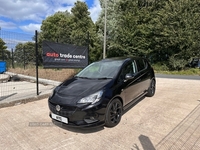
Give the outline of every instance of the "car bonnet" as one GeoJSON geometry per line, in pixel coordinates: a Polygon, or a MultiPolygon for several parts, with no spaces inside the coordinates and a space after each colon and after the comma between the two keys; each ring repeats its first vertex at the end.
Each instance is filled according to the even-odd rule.
{"type": "Polygon", "coordinates": [[[56,88],[54,96],[51,101],[54,101],[54,103],[65,104],[75,104],[82,98],[99,91],[100,90],[101,90],[112,80],[110,79],[101,80],[95,79],[88,79],[74,78],[70,80],[68,80],[65,82],[60,86],[56,88]]]}

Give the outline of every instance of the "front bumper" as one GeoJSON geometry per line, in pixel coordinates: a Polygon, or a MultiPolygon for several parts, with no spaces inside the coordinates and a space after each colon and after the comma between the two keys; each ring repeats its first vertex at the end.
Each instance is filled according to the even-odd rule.
{"type": "Polygon", "coordinates": [[[58,112],[56,109],[56,105],[58,104],[55,104],[49,101],[48,103],[50,111],[49,116],[54,120],[51,115],[51,112],[57,115],[64,117],[68,119],[68,123],[62,123],[68,126],[77,127],[88,127],[101,126],[105,124],[105,112],[106,108],[102,107],[102,105],[100,104],[92,107],[88,106],[81,108],[80,108],[73,106],[64,105],[60,105],[60,109],[58,112]]]}

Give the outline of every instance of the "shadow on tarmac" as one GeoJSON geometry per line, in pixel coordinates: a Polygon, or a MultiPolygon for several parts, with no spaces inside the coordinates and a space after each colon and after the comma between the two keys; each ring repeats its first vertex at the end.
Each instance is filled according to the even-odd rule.
{"type": "Polygon", "coordinates": [[[12,94],[5,96],[0,97],[0,101],[1,101],[8,98],[13,96],[17,94],[18,93],[12,93],[12,94]]]}

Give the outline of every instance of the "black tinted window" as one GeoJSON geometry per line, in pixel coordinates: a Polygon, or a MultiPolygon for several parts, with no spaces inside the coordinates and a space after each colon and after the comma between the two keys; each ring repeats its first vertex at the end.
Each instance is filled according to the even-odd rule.
{"type": "Polygon", "coordinates": [[[136,62],[138,71],[140,71],[146,68],[146,61],[143,60],[143,59],[140,59],[136,60],[136,62]]]}
{"type": "Polygon", "coordinates": [[[133,74],[133,67],[132,62],[130,63],[125,66],[124,67],[121,71],[120,75],[119,76],[119,81],[123,81],[125,78],[126,74],[131,73],[129,74],[133,74]]]}

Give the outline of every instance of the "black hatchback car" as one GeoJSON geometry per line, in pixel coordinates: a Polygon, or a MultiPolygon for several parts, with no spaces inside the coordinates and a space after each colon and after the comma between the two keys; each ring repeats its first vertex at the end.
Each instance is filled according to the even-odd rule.
{"type": "Polygon", "coordinates": [[[83,127],[95,126],[104,125],[108,127],[114,127],[120,122],[123,111],[135,102],[141,98],[145,96],[151,97],[155,94],[156,81],[153,69],[145,58],[110,58],[108,59],[104,59],[100,61],[92,63],[72,78],[65,81],[54,89],[52,95],[48,98],[48,103],[50,111],[50,117],[54,120],[59,121],[66,124],[70,126],[83,127]]]}

